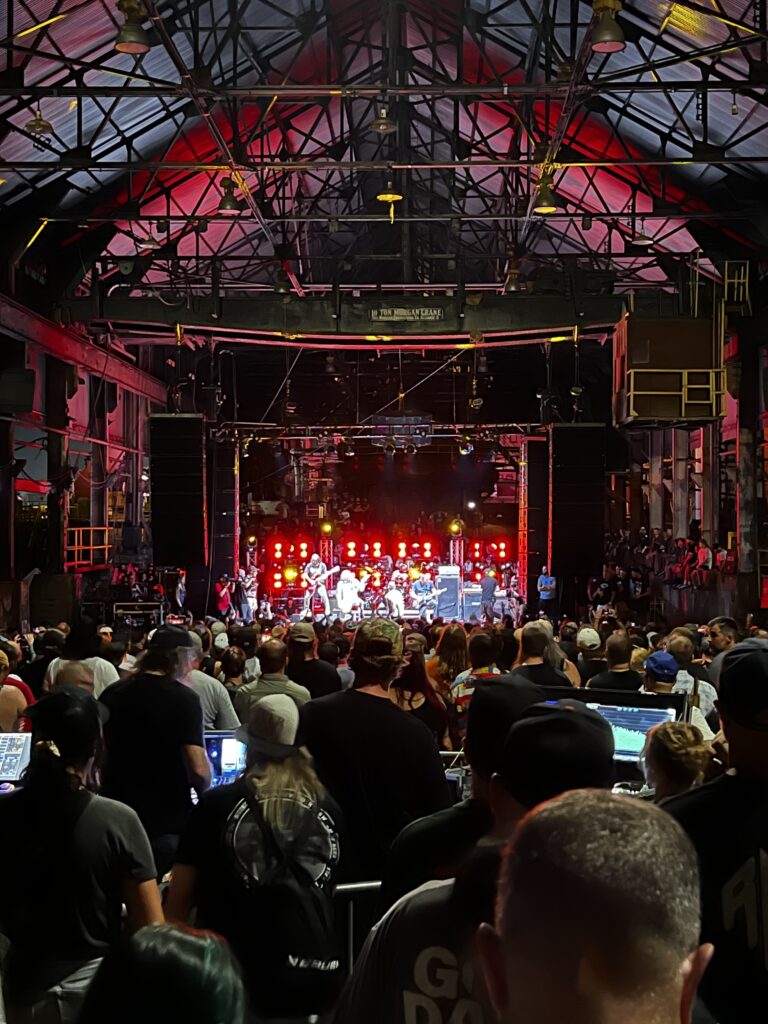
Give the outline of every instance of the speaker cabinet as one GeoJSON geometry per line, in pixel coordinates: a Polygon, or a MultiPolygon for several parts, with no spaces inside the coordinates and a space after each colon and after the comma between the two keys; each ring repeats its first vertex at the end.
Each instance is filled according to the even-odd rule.
{"type": "Polygon", "coordinates": [[[156,566],[181,567],[207,564],[208,555],[204,417],[200,415],[170,414],[150,415],[150,467],[153,556],[156,566]]]}
{"type": "Polygon", "coordinates": [[[460,589],[461,583],[460,571],[458,566],[443,566],[438,573],[435,583],[437,588],[445,591],[437,598],[437,615],[446,619],[460,618],[461,614],[461,593],[460,589]]]}
{"type": "Polygon", "coordinates": [[[468,621],[473,615],[480,619],[481,617],[481,589],[479,585],[473,585],[472,584],[464,586],[463,601],[463,618],[468,621]]]}
{"type": "Polygon", "coordinates": [[[534,608],[538,598],[536,584],[542,566],[548,559],[548,490],[549,486],[548,439],[546,435],[532,435],[523,439],[521,449],[519,483],[518,564],[518,590],[523,600],[534,608]]]}
{"type": "Polygon", "coordinates": [[[559,579],[590,576],[599,572],[603,561],[605,528],[605,494],[606,427],[601,424],[558,424],[551,427],[550,488],[550,533],[549,542],[551,573],[559,579]]]}
{"type": "Polygon", "coordinates": [[[214,446],[209,464],[211,468],[212,484],[211,504],[212,560],[214,579],[224,574],[235,577],[239,568],[239,547],[240,531],[239,508],[239,452],[237,443],[229,441],[218,443],[214,441],[214,446]]]}

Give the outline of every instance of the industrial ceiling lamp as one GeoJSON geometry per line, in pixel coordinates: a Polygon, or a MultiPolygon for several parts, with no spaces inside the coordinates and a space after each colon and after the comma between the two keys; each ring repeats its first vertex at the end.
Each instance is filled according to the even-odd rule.
{"type": "Polygon", "coordinates": [[[115,40],[115,50],[133,55],[142,55],[148,52],[151,46],[148,34],[144,29],[142,23],[146,16],[146,11],[141,0],[119,0],[117,7],[123,13],[125,20],[118,33],[115,40]]]}
{"type": "Polygon", "coordinates": [[[387,106],[382,106],[377,117],[372,121],[370,127],[372,131],[382,136],[387,136],[393,134],[397,131],[397,124],[390,116],[387,106]]]}
{"type": "Polygon", "coordinates": [[[389,211],[390,223],[394,225],[395,215],[395,203],[403,200],[404,196],[395,189],[393,182],[389,180],[384,190],[377,194],[376,199],[381,202],[389,204],[389,211]]]}
{"type": "Polygon", "coordinates": [[[35,111],[34,116],[25,124],[24,129],[26,132],[34,136],[41,137],[49,136],[53,135],[53,127],[51,123],[42,116],[39,106],[35,111]]]}
{"type": "Polygon", "coordinates": [[[240,214],[241,206],[239,200],[234,196],[235,184],[232,178],[228,176],[222,179],[221,183],[222,195],[218,207],[218,213],[229,216],[240,214]]]}
{"type": "Polygon", "coordinates": [[[275,274],[274,291],[276,294],[285,295],[290,294],[291,290],[291,284],[287,273],[284,268],[279,268],[275,274]]]}
{"type": "Polygon", "coordinates": [[[633,236],[632,243],[633,245],[641,247],[652,247],[655,243],[654,239],[645,233],[644,228],[644,221],[641,221],[640,226],[640,231],[633,236]]]}
{"type": "Polygon", "coordinates": [[[592,51],[596,53],[607,54],[624,51],[626,45],[624,33],[621,25],[617,20],[617,15],[622,6],[620,0],[594,0],[593,6],[594,18],[591,40],[592,51]]]}
{"type": "Polygon", "coordinates": [[[544,215],[550,215],[558,212],[559,206],[558,200],[554,192],[552,185],[552,174],[547,172],[542,172],[537,188],[533,209],[533,213],[544,215]]]}

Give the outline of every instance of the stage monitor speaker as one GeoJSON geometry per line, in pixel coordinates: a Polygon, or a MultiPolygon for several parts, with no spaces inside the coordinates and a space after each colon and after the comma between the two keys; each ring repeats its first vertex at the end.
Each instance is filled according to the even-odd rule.
{"type": "Polygon", "coordinates": [[[203,415],[155,414],[150,417],[150,465],[152,534],[154,563],[159,566],[184,567],[192,565],[206,565],[208,556],[206,483],[204,446],[205,430],[203,415]]]}
{"type": "Polygon", "coordinates": [[[473,615],[480,619],[482,607],[481,600],[481,589],[479,585],[467,585],[464,587],[463,600],[463,618],[468,621],[473,615]]]}
{"type": "Polygon", "coordinates": [[[555,424],[551,429],[550,489],[551,512],[550,529],[551,574],[561,580],[592,576],[600,572],[604,554],[606,494],[605,481],[606,429],[603,424],[555,424]]]}
{"type": "Polygon", "coordinates": [[[456,567],[446,565],[448,572],[440,571],[435,582],[438,589],[445,591],[438,596],[436,614],[446,619],[460,618],[461,614],[460,577],[456,567]]]}

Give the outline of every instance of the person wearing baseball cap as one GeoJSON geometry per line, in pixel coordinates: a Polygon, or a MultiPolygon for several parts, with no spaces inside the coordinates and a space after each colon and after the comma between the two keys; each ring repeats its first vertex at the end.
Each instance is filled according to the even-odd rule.
{"type": "Polygon", "coordinates": [[[30,760],[21,787],[0,796],[0,830],[6,841],[0,844],[0,871],[6,881],[18,876],[21,865],[27,885],[5,884],[0,890],[0,921],[11,948],[2,968],[8,1021],[73,1020],[103,954],[116,944],[122,932],[122,904],[127,905],[129,926],[133,929],[163,920],[151,848],[138,817],[130,807],[87,791],[91,767],[100,749],[105,708],[80,689],[60,686],[27,710],[32,728],[30,760]],[[58,1016],[62,993],[66,993],[67,1017],[58,1016]]]}
{"type": "Polygon", "coordinates": [[[449,797],[437,745],[428,728],[390,701],[388,689],[402,662],[403,642],[400,627],[392,620],[373,618],[360,623],[355,633],[348,663],[356,675],[351,689],[310,701],[302,709],[302,730],[304,742],[314,758],[318,774],[342,810],[350,833],[351,856],[345,870],[359,879],[381,878],[390,844],[408,822],[448,806],[449,797]]]}
{"type": "Polygon", "coordinates": [[[341,678],[335,667],[318,658],[318,639],[312,622],[302,621],[290,624],[287,643],[289,655],[286,673],[293,682],[305,688],[315,698],[342,690],[341,678]]]}
{"type": "Polygon", "coordinates": [[[195,663],[196,649],[188,631],[181,626],[164,624],[155,629],[139,662],[137,673],[107,688],[100,698],[110,711],[110,719],[105,728],[107,755],[103,776],[103,793],[135,808],[150,838],[159,876],[163,876],[171,867],[180,834],[192,809],[191,790],[201,795],[210,785],[210,767],[204,750],[202,705],[197,694],[181,682],[195,663]]]}
{"type": "MultiPolygon", "coordinates": [[[[538,703],[519,708],[519,714],[504,738],[490,788],[492,814],[488,832],[452,871],[453,879],[422,887],[402,897],[374,929],[358,959],[335,1016],[335,1024],[355,1024],[360,1021],[408,1022],[408,1015],[403,1013],[403,992],[412,991],[420,976],[432,977],[425,965],[430,950],[438,951],[433,964],[451,965],[455,979],[477,978],[475,937],[478,923],[492,921],[497,877],[502,851],[519,822],[538,804],[576,788],[610,789],[614,779],[612,729],[600,715],[579,701],[564,699],[553,705],[538,703]],[[381,980],[381,965],[386,963],[386,978],[381,980]]],[[[439,1021],[458,1019],[489,1021],[494,1019],[483,985],[462,983],[421,986],[423,996],[429,996],[429,1011],[423,1019],[439,1021]]],[[[477,691],[469,712],[489,693],[515,689],[518,684],[490,683],[477,691]]]]}
{"type": "MultiPolygon", "coordinates": [[[[666,651],[656,651],[646,659],[643,692],[652,693],[679,692],[690,693],[690,687],[686,681],[678,682],[679,665],[674,656],[666,651]]],[[[714,738],[714,734],[700,708],[692,705],[690,711],[690,722],[699,728],[704,739],[708,741],[714,738]]]]}
{"type": "MultiPolygon", "coordinates": [[[[332,905],[332,889],[342,847],[338,827],[339,812],[325,792],[315,772],[309,754],[298,744],[299,710],[294,698],[284,693],[270,693],[251,706],[248,722],[236,731],[235,738],[245,745],[245,771],[233,783],[215,787],[204,795],[192,813],[177,853],[166,908],[169,919],[186,923],[196,907],[195,926],[215,931],[228,941],[242,968],[253,1011],[261,1018],[306,1016],[310,1013],[330,1010],[343,977],[342,967],[291,966],[299,950],[307,952],[307,923],[296,911],[296,894],[277,884],[270,886],[270,874],[282,881],[286,869],[312,881],[306,888],[313,906],[332,905]]],[[[331,949],[321,951],[330,959],[331,949]]]]}
{"type": "Polygon", "coordinates": [[[754,1019],[756,1007],[768,1005],[768,982],[759,930],[762,918],[766,887],[765,859],[768,848],[768,639],[752,638],[732,646],[723,658],[719,683],[718,710],[728,747],[729,770],[715,780],[660,805],[676,818],[691,839],[698,853],[702,883],[702,941],[715,944],[714,958],[703,979],[701,995],[709,1011],[722,1024],[735,1024],[754,1019]]]}
{"type": "Polygon", "coordinates": [[[607,662],[602,655],[602,643],[600,635],[597,630],[589,626],[583,626],[577,633],[576,642],[578,653],[576,664],[583,687],[595,675],[607,671],[607,662]]]}

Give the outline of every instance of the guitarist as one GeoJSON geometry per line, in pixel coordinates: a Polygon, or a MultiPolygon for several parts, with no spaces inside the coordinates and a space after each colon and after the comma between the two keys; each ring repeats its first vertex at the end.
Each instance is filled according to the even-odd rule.
{"type": "Polygon", "coordinates": [[[319,596],[322,601],[326,618],[330,617],[330,604],[325,581],[330,574],[328,568],[316,552],[311,555],[310,560],[303,570],[302,577],[308,585],[305,592],[303,613],[305,616],[312,611],[315,593],[319,596]]]}
{"type": "Polygon", "coordinates": [[[430,625],[434,617],[437,606],[437,598],[442,591],[437,590],[428,572],[422,571],[411,589],[411,594],[417,606],[420,617],[430,625]]]}

